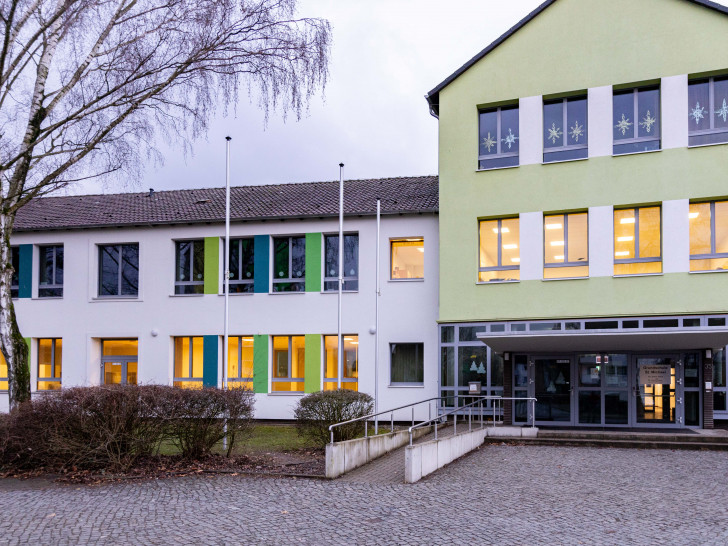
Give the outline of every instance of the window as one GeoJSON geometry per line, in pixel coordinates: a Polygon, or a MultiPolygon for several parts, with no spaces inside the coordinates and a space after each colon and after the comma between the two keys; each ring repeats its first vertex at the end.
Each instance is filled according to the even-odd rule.
{"type": "Polygon", "coordinates": [[[8,366],[3,354],[0,351],[0,391],[8,391],[9,387],[8,372],[8,366]]]}
{"type": "Polygon", "coordinates": [[[588,153],[587,126],[587,98],[582,96],[544,102],[544,162],[553,162],[587,158],[588,153]]]}
{"type": "Polygon", "coordinates": [[[509,106],[489,109],[480,111],[479,116],[479,169],[489,169],[518,166],[519,162],[519,111],[518,106],[509,106]]]}
{"type": "Polygon", "coordinates": [[[191,240],[187,241],[175,241],[176,253],[175,294],[179,295],[200,294],[204,293],[204,240],[191,240]]]}
{"type": "Polygon", "coordinates": [[[424,279],[424,238],[407,238],[405,239],[395,239],[390,241],[391,265],[391,280],[416,279],[424,279]]]}
{"type": "Polygon", "coordinates": [[[613,97],[613,130],[614,142],[613,151],[614,155],[656,150],[660,150],[660,114],[659,110],[660,92],[658,86],[645,88],[615,91],[613,97]]]}
{"type": "Polygon", "coordinates": [[[38,297],[63,297],[63,291],[64,253],[64,247],[60,245],[52,246],[39,246],[39,280],[38,297]]]}
{"type": "Polygon", "coordinates": [[[721,418],[724,418],[728,409],[726,397],[727,396],[726,369],[726,350],[723,348],[714,352],[713,359],[713,377],[714,399],[714,411],[721,413],[721,418]]]}
{"type": "Polygon", "coordinates": [[[37,391],[54,390],[58,390],[61,388],[62,366],[62,340],[57,338],[52,339],[38,339],[38,378],[37,391]]]}
{"type": "Polygon", "coordinates": [[[689,101],[688,105],[689,127],[689,146],[728,142],[728,76],[695,80],[689,83],[689,101]]]}
{"type": "Polygon", "coordinates": [[[185,337],[174,337],[174,386],[185,388],[201,388],[203,379],[203,361],[204,357],[203,348],[203,337],[185,337]]]}
{"type": "Polygon", "coordinates": [[[507,219],[500,219],[480,221],[480,239],[479,282],[519,281],[520,277],[519,218],[509,218],[507,219]]]}
{"type": "MultiPolygon", "coordinates": [[[[358,291],[358,234],[344,234],[344,245],[343,266],[344,264],[343,287],[344,291],[358,291]]],[[[338,291],[338,242],[339,238],[338,235],[325,235],[325,262],[324,291],[338,291]]]]}
{"type": "Polygon", "coordinates": [[[391,367],[391,373],[390,380],[391,384],[416,385],[421,385],[424,381],[424,361],[423,359],[424,343],[390,343],[391,367]]]}
{"type": "Polygon", "coordinates": [[[253,378],[254,338],[251,336],[247,337],[228,337],[228,367],[227,376],[228,388],[244,388],[253,389],[253,378]]]}
{"type": "Polygon", "coordinates": [[[716,201],[718,202],[695,203],[690,204],[689,218],[690,222],[690,271],[700,271],[723,270],[728,269],[728,201],[716,201]]]}
{"type": "Polygon", "coordinates": [[[129,384],[136,385],[138,381],[138,339],[108,339],[102,341],[102,376],[104,384],[119,384],[124,385],[129,384]]]}
{"type": "Polygon", "coordinates": [[[576,213],[544,216],[544,279],[588,277],[589,273],[588,250],[588,213],[576,213]]]}
{"type": "Polygon", "coordinates": [[[134,297],[138,296],[139,272],[139,244],[125,244],[121,245],[99,245],[99,296],[118,296],[134,297]]]}
{"type": "Polygon", "coordinates": [[[299,236],[294,237],[276,237],[273,239],[274,251],[273,268],[274,266],[273,285],[273,292],[305,292],[305,237],[299,236]]]}
{"type": "Polygon", "coordinates": [[[661,251],[661,207],[645,207],[641,208],[614,210],[614,242],[615,256],[614,275],[620,275],[658,273],[662,272],[661,251]]]}
{"type": "Polygon", "coordinates": [[[11,247],[11,263],[13,270],[11,281],[11,298],[19,298],[19,274],[20,266],[19,251],[19,247],[11,247]]]}
{"type": "MultiPolygon", "coordinates": [[[[341,388],[356,391],[358,390],[358,336],[354,335],[344,335],[343,374],[341,381],[341,388]]],[[[334,390],[338,388],[338,335],[328,335],[324,337],[325,354],[324,375],[324,390],[334,390]]]]}
{"type": "Polygon", "coordinates": [[[304,336],[273,336],[273,355],[272,392],[304,392],[305,348],[305,340],[304,336]]]}
{"type": "Polygon", "coordinates": [[[252,293],[254,290],[254,239],[246,238],[248,239],[231,239],[230,244],[230,276],[229,281],[230,293],[252,293]]]}

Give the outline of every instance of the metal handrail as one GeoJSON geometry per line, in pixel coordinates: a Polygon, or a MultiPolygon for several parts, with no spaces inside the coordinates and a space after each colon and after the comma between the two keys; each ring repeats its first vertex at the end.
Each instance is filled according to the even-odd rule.
{"type": "MultiPolygon", "coordinates": [[[[480,396],[477,400],[444,413],[433,419],[416,424],[418,425],[413,424],[408,430],[409,436],[409,445],[413,446],[413,431],[418,428],[425,426],[429,426],[429,424],[435,422],[434,432],[435,434],[435,440],[437,440],[437,433],[438,429],[437,424],[442,418],[451,415],[455,415],[453,425],[454,427],[453,436],[457,436],[457,413],[464,408],[469,408],[469,414],[468,425],[469,431],[472,430],[472,409],[475,404],[480,404],[480,416],[481,430],[484,426],[482,404],[484,400],[492,400],[500,402],[504,400],[519,401],[529,401],[532,405],[532,411],[531,428],[535,427],[535,402],[538,400],[534,397],[520,397],[480,396]]],[[[493,425],[495,428],[496,408],[495,403],[493,406],[493,425]]]]}

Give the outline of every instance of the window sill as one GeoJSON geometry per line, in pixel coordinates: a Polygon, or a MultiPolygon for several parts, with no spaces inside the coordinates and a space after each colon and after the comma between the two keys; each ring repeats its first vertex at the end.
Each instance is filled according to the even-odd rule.
{"type": "Polygon", "coordinates": [[[478,281],[477,280],[476,285],[493,285],[512,284],[516,284],[522,282],[519,280],[506,280],[504,281],[478,281]]]}
{"type": "Polygon", "coordinates": [[[419,282],[423,282],[426,280],[423,278],[412,278],[398,279],[394,279],[390,278],[389,280],[388,278],[388,282],[398,283],[419,282]]]}
{"type": "Polygon", "coordinates": [[[91,298],[91,302],[118,302],[122,301],[131,302],[141,302],[144,300],[136,296],[99,296],[91,298]]]}
{"type": "Polygon", "coordinates": [[[664,273],[644,273],[642,274],[634,274],[618,275],[614,275],[611,277],[616,278],[620,278],[641,277],[647,277],[664,276],[664,273]]]}
{"type": "Polygon", "coordinates": [[[654,153],[658,153],[662,151],[662,147],[660,149],[644,151],[634,152],[630,152],[615,154],[613,152],[612,157],[617,157],[630,156],[648,154],[654,153]]]}
{"type": "Polygon", "coordinates": [[[555,164],[570,163],[584,161],[586,161],[590,158],[587,156],[588,157],[581,158],[571,159],[552,161],[542,161],[542,165],[550,165],[555,164]]]}
{"type": "Polygon", "coordinates": [[[487,172],[503,170],[511,169],[515,169],[520,167],[520,165],[512,165],[514,166],[495,167],[487,169],[476,169],[475,173],[476,172],[487,172]]]}
{"type": "Polygon", "coordinates": [[[202,297],[206,295],[207,294],[170,294],[169,297],[176,298],[202,297]]]}
{"type": "Polygon", "coordinates": [[[694,271],[689,271],[690,274],[703,274],[720,273],[728,273],[728,269],[723,269],[721,270],[714,270],[694,271]]]}
{"type": "Polygon", "coordinates": [[[269,396],[280,396],[284,397],[289,396],[303,396],[307,394],[304,392],[285,392],[279,391],[281,392],[270,392],[266,394],[269,396]]]}
{"type": "MultiPolygon", "coordinates": [[[[336,290],[327,290],[325,291],[321,291],[321,294],[327,294],[338,295],[338,291],[336,290]]],[[[342,293],[347,294],[347,293],[354,294],[358,293],[360,291],[358,290],[343,290],[342,293]]]]}
{"type": "Polygon", "coordinates": [[[40,297],[42,296],[37,296],[30,299],[34,300],[38,300],[40,301],[47,300],[63,300],[63,296],[48,296],[40,297]]]}
{"type": "Polygon", "coordinates": [[[401,388],[418,389],[422,389],[426,386],[423,384],[413,384],[401,383],[403,384],[397,383],[390,383],[387,388],[401,388]]]}
{"type": "MultiPolygon", "coordinates": [[[[251,296],[255,295],[255,292],[242,292],[238,293],[232,293],[228,294],[232,297],[245,296],[251,296]]],[[[225,292],[220,292],[216,295],[221,296],[225,296],[225,292]]]]}
{"type": "Polygon", "coordinates": [[[724,142],[719,142],[706,144],[688,145],[688,149],[699,148],[711,147],[718,146],[722,146],[728,144],[728,140],[724,142]]]}
{"type": "MultiPolygon", "coordinates": [[[[267,294],[274,295],[302,295],[308,293],[304,290],[305,291],[280,291],[276,292],[271,290],[267,294]]],[[[310,293],[312,292],[307,292],[310,293]]]]}
{"type": "Polygon", "coordinates": [[[582,277],[572,277],[554,278],[548,279],[544,278],[540,280],[547,282],[557,281],[574,280],[586,280],[590,278],[589,276],[584,276],[582,277]]]}

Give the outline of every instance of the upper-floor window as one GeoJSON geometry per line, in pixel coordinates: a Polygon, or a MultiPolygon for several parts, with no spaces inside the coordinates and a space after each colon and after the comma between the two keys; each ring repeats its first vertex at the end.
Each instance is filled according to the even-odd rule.
{"type": "Polygon", "coordinates": [[[689,101],[688,105],[689,127],[689,146],[728,142],[728,76],[712,78],[706,78],[690,81],[689,86],[689,101]]]}
{"type": "Polygon", "coordinates": [[[690,222],[690,271],[699,271],[723,270],[728,269],[728,201],[713,201],[715,202],[694,203],[690,204],[689,218],[690,222]]]}
{"type": "Polygon", "coordinates": [[[301,236],[291,236],[289,237],[274,237],[273,242],[274,249],[273,264],[274,271],[273,278],[273,292],[301,292],[305,291],[305,275],[306,271],[305,248],[305,237],[301,236]]]}
{"type": "Polygon", "coordinates": [[[662,272],[661,247],[661,208],[658,206],[646,207],[614,210],[614,247],[615,251],[614,270],[614,275],[624,275],[658,273],[662,272]]]}
{"type": "Polygon", "coordinates": [[[392,280],[414,279],[424,279],[424,238],[406,238],[404,239],[394,239],[390,241],[390,258],[391,270],[390,272],[392,280]]]}
{"type": "MultiPolygon", "coordinates": [[[[342,360],[343,372],[341,380],[341,389],[358,390],[358,345],[359,343],[357,335],[344,335],[344,352],[342,360]]],[[[338,335],[328,335],[324,337],[325,360],[324,369],[324,390],[334,390],[338,388],[338,335]]]]}
{"type": "Polygon", "coordinates": [[[38,297],[63,297],[64,255],[64,249],[63,245],[54,245],[52,246],[39,246],[39,278],[38,297]]]}
{"type": "Polygon", "coordinates": [[[228,388],[247,388],[252,390],[253,386],[253,378],[254,340],[253,336],[243,337],[232,336],[228,338],[228,369],[227,374],[228,388]]]}
{"type": "Polygon", "coordinates": [[[52,339],[38,339],[38,376],[37,391],[50,390],[57,390],[61,388],[62,374],[62,340],[57,337],[52,339]]]}
{"type": "Polygon", "coordinates": [[[479,282],[516,281],[520,279],[520,243],[519,218],[507,218],[503,219],[485,220],[480,222],[479,282]]]}
{"type": "MultiPolygon", "coordinates": [[[[343,285],[343,290],[348,291],[358,291],[358,234],[344,234],[343,265],[344,266],[343,285]]],[[[338,265],[339,239],[338,235],[325,235],[325,262],[324,291],[338,291],[338,265]]]]}
{"type": "Polygon", "coordinates": [[[245,293],[254,291],[254,240],[249,238],[230,239],[230,276],[229,281],[230,289],[230,293],[245,293]]]}
{"type": "Polygon", "coordinates": [[[272,392],[303,392],[305,379],[305,336],[273,336],[273,355],[272,392]]]}
{"type": "Polygon", "coordinates": [[[659,150],[661,145],[660,136],[660,92],[659,87],[647,87],[642,88],[614,91],[613,97],[613,136],[614,140],[613,151],[614,155],[659,150]]]}
{"type": "Polygon", "coordinates": [[[134,297],[138,296],[139,280],[139,244],[115,244],[113,245],[99,245],[99,296],[121,296],[134,297]]]}
{"type": "Polygon", "coordinates": [[[587,97],[575,97],[545,101],[544,106],[544,162],[553,162],[587,158],[588,153],[587,128],[587,97]]]}
{"type": "Polygon", "coordinates": [[[188,240],[186,241],[176,241],[175,246],[176,265],[175,282],[175,294],[200,294],[204,293],[204,240],[188,240]]]}
{"type": "Polygon", "coordinates": [[[588,216],[587,212],[544,216],[544,279],[588,277],[589,273],[588,248],[588,216]]]}
{"type": "Polygon", "coordinates": [[[19,272],[20,268],[19,247],[11,247],[11,263],[13,270],[11,280],[11,298],[18,298],[19,294],[19,272]]]}
{"type": "Polygon", "coordinates": [[[174,337],[174,386],[186,388],[201,388],[203,380],[203,372],[204,352],[203,348],[204,340],[201,336],[174,337]]]}
{"type": "Polygon", "coordinates": [[[479,111],[479,169],[488,169],[518,166],[519,162],[519,107],[515,105],[487,109],[479,111]]]}

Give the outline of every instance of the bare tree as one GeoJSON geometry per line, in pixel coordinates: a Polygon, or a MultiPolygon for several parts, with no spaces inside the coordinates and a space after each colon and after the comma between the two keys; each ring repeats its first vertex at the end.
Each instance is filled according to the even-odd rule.
{"type": "Polygon", "coordinates": [[[158,154],[153,143],[161,135],[183,147],[206,130],[206,124],[216,109],[236,103],[241,85],[267,114],[274,108],[300,116],[309,99],[326,85],[331,37],[327,20],[296,17],[297,0],[0,0],[0,24],[3,30],[0,57],[0,347],[9,367],[9,391],[11,408],[30,397],[30,381],[27,349],[18,327],[10,294],[12,272],[10,239],[17,210],[30,201],[82,179],[114,173],[133,177],[142,161],[158,154]]]}

